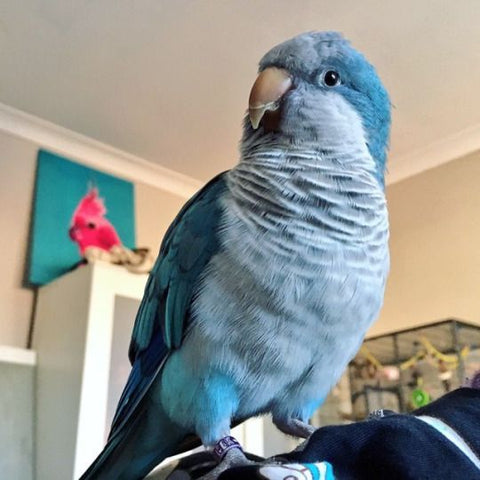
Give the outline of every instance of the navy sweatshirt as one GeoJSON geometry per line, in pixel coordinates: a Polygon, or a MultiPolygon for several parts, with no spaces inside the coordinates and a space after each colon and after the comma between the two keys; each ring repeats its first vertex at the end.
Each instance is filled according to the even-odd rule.
{"type": "MultiPolygon", "coordinates": [[[[321,427],[314,432],[302,451],[288,453],[275,457],[275,462],[290,463],[315,463],[327,461],[333,466],[333,472],[336,480],[480,480],[480,470],[459,447],[437,429],[421,420],[417,416],[426,416],[441,420],[457,433],[463,440],[476,461],[480,462],[480,390],[471,388],[461,388],[447,394],[428,405],[410,414],[387,413],[383,416],[376,416],[372,419],[346,425],[321,427]]],[[[186,468],[186,464],[207,467],[207,451],[186,458],[178,465],[173,478],[197,478],[198,474],[205,473],[204,469],[186,468]]],[[[234,480],[265,479],[258,471],[260,464],[229,469],[220,475],[219,480],[234,480]]]]}

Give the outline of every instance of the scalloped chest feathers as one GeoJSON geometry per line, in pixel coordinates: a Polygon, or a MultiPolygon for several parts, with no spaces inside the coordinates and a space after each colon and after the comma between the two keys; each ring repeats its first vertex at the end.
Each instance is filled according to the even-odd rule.
{"type": "Polygon", "coordinates": [[[257,156],[254,165],[245,160],[227,174],[228,191],[223,200],[224,211],[221,227],[221,249],[210,262],[197,295],[193,311],[198,327],[192,333],[204,350],[214,356],[212,368],[217,368],[238,381],[241,397],[251,395],[249,379],[255,378],[269,392],[257,393],[258,402],[267,404],[285,386],[280,379],[284,377],[289,384],[311,372],[311,384],[324,381],[327,392],[359,346],[367,329],[377,316],[383,300],[385,281],[389,266],[388,245],[388,218],[383,190],[369,172],[356,173],[339,166],[338,159],[321,158],[304,155],[286,159],[284,167],[278,168],[279,158],[266,155],[260,162],[257,156]]]}

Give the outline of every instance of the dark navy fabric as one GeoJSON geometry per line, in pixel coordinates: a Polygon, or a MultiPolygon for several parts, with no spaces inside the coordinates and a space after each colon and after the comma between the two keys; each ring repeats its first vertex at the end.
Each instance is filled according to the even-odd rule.
{"type": "Polygon", "coordinates": [[[433,403],[416,411],[414,415],[429,415],[441,419],[458,433],[466,442],[479,458],[480,456],[480,389],[466,388],[461,388],[444,396],[433,403]]]}
{"type": "MultiPolygon", "coordinates": [[[[289,463],[305,463],[325,461],[332,463],[336,480],[473,480],[480,479],[480,470],[453,444],[434,428],[414,416],[419,415],[427,415],[440,419],[454,429],[467,443],[477,456],[480,456],[480,389],[461,388],[452,392],[409,415],[393,414],[348,425],[323,427],[314,432],[303,451],[281,455],[281,461],[289,463]]],[[[255,467],[241,467],[224,472],[219,478],[223,480],[252,479],[258,478],[255,467]]]]}
{"type": "MultiPolygon", "coordinates": [[[[335,480],[480,480],[480,472],[468,458],[453,444],[434,428],[415,417],[421,415],[438,418],[455,430],[463,439],[475,454],[480,458],[480,389],[462,388],[450,393],[409,415],[404,415],[389,411],[377,411],[365,421],[348,425],[323,427],[314,432],[302,451],[286,453],[260,463],[262,459],[249,457],[258,464],[246,467],[233,468],[221,474],[218,480],[235,480],[263,479],[258,470],[262,463],[313,463],[328,461],[333,467],[335,480]]],[[[215,465],[214,457],[206,451],[183,458],[170,479],[197,479],[215,465]]]]}

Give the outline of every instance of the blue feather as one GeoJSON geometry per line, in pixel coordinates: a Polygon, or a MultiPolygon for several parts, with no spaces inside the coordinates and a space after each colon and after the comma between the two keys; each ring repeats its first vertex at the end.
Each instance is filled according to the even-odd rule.
{"type": "Polygon", "coordinates": [[[150,275],[140,307],[135,321],[129,353],[133,367],[115,414],[110,436],[128,420],[161,368],[170,350],[180,346],[190,303],[197,279],[212,256],[218,248],[217,230],[220,214],[219,198],[225,187],[223,173],[213,179],[184,206],[168,230],[162,244],[157,261],[150,275]],[[196,239],[190,232],[190,225],[195,225],[196,239]],[[202,228],[198,228],[199,222],[201,218],[202,228]],[[181,261],[186,258],[187,262],[181,261]]]}
{"type": "MultiPolygon", "coordinates": [[[[146,284],[145,291],[135,322],[129,352],[132,369],[122,394],[113,420],[108,442],[101,454],[82,477],[83,480],[97,477],[106,469],[111,476],[117,471],[148,472],[161,458],[174,453],[176,445],[188,432],[181,433],[177,427],[171,425],[162,408],[156,404],[156,418],[148,422],[147,417],[152,414],[152,407],[146,409],[149,399],[146,395],[173,348],[178,348],[182,342],[185,327],[189,320],[189,307],[198,279],[211,258],[219,248],[218,227],[221,214],[220,199],[225,187],[224,175],[215,178],[186,203],[169,228],[162,243],[157,261],[146,284]],[[127,456],[121,454],[140,430],[147,431],[154,425],[159,429],[164,421],[166,433],[159,440],[157,435],[149,434],[144,436],[147,442],[156,437],[159,443],[143,450],[149,453],[137,459],[129,466],[127,456]]],[[[109,478],[131,478],[127,476],[109,478]]]]}
{"type": "Polygon", "coordinates": [[[107,446],[82,479],[127,480],[142,478],[156,463],[186,447],[187,436],[195,433],[207,447],[230,433],[230,423],[263,413],[271,413],[274,423],[286,433],[306,437],[312,430],[305,422],[336,381],[381,307],[388,266],[388,221],[383,184],[390,118],[390,102],[374,68],[337,33],[309,33],[294,38],[272,49],[261,61],[260,70],[267,70],[262,82],[280,68],[287,72],[292,86],[282,97],[278,114],[266,113],[257,128],[245,123],[240,163],[229,172],[215,178],[185,205],[167,231],[136,318],[129,353],[133,368],[118,406],[107,446]],[[341,81],[325,81],[332,68],[341,81]]]}
{"type": "Polygon", "coordinates": [[[219,244],[217,234],[220,211],[219,199],[225,188],[224,174],[220,174],[212,180],[186,203],[169,228],[162,243],[157,261],[152,271],[136,318],[129,350],[129,356],[132,364],[140,352],[147,348],[154,334],[161,330],[165,344],[169,349],[180,345],[184,322],[195,287],[196,281],[213,254],[218,250],[219,244]],[[173,304],[178,305],[178,309],[173,308],[173,304]],[[151,311],[154,306],[155,312],[151,311]]]}

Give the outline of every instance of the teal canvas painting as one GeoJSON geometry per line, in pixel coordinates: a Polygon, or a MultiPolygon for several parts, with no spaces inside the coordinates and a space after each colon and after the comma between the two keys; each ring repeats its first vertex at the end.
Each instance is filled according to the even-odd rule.
{"type": "MultiPolygon", "coordinates": [[[[77,228],[72,223],[75,214],[76,223],[82,209],[91,216],[92,212],[100,215],[104,226],[103,230],[129,248],[135,248],[134,193],[133,183],[85,166],[44,150],[40,150],[38,154],[28,269],[28,282],[33,285],[43,285],[68,272],[83,259],[81,253],[83,246],[78,241],[78,236],[72,231],[77,228]],[[96,203],[92,206],[92,196],[96,203]]],[[[86,234],[96,226],[84,214],[86,234]]]]}

